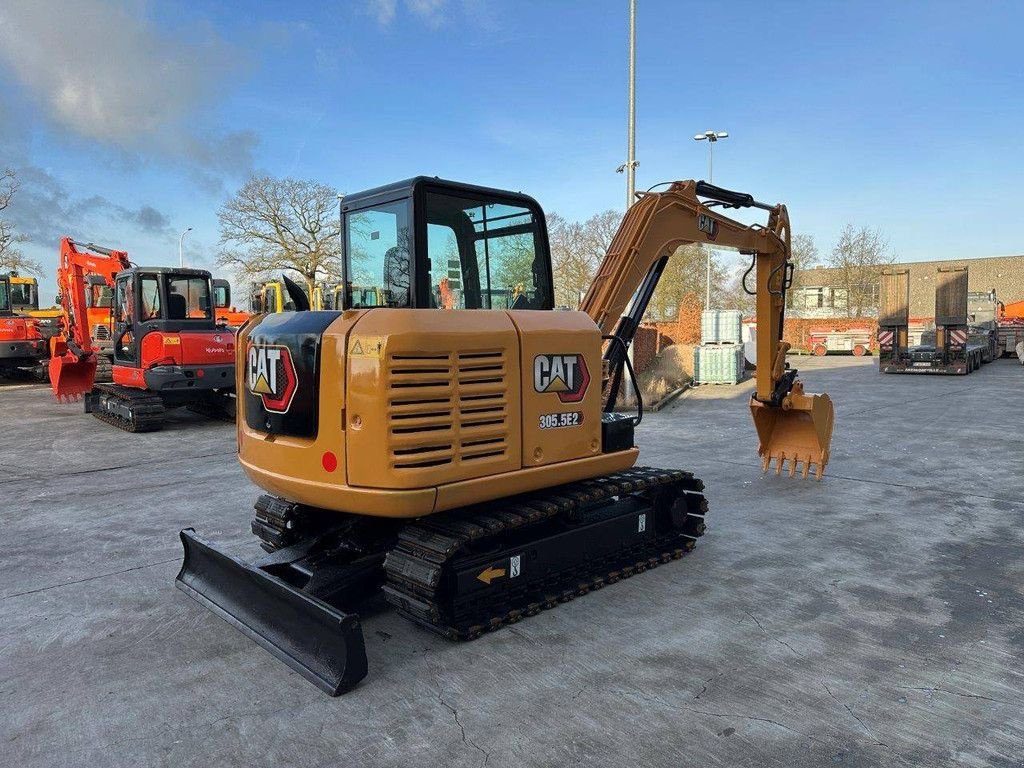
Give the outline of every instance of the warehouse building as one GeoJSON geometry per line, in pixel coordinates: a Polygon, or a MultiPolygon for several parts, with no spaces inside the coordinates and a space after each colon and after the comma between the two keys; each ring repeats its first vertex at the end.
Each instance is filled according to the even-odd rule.
{"type": "MultiPolygon", "coordinates": [[[[936,273],[939,268],[969,267],[969,291],[981,293],[994,289],[1000,301],[1007,303],[1024,300],[1024,255],[914,262],[894,264],[885,268],[910,269],[910,316],[915,317],[929,317],[933,316],[936,273]]],[[[816,318],[847,317],[856,313],[850,310],[850,299],[837,268],[817,267],[797,273],[792,290],[787,294],[788,314],[794,317],[816,318]]],[[[873,317],[877,315],[879,286],[877,279],[865,285],[858,291],[864,298],[862,316],[873,317]]]]}

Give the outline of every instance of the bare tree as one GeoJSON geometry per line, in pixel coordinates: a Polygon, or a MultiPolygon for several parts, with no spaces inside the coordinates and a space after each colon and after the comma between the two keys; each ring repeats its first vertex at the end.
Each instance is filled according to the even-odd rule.
{"type": "MultiPolygon", "coordinates": [[[[555,285],[556,305],[576,308],[583,294],[589,287],[622,221],[622,214],[613,210],[608,210],[591,217],[584,222],[569,222],[557,213],[550,213],[547,219],[555,285]]],[[[706,252],[700,244],[679,247],[670,258],[662,277],[647,309],[646,318],[652,320],[666,320],[675,319],[684,297],[689,293],[704,295],[706,252]]],[[[712,254],[712,291],[717,296],[722,296],[727,279],[726,271],[712,254]]]]}
{"type": "Polygon", "coordinates": [[[311,297],[318,278],[340,272],[340,231],[337,209],[338,204],[336,190],[312,180],[279,179],[268,177],[252,177],[218,212],[222,250],[217,259],[218,264],[233,267],[247,277],[283,270],[291,270],[304,277],[311,297]]]}
{"type": "MultiPolygon", "coordinates": [[[[16,232],[13,223],[4,218],[0,218],[0,272],[14,271],[24,273],[42,275],[42,266],[38,261],[28,258],[17,248],[17,244],[27,242],[29,238],[16,232]]],[[[0,211],[5,210],[10,204],[20,185],[15,171],[9,168],[0,169],[0,211]]]]}
{"type": "Polygon", "coordinates": [[[800,271],[811,269],[820,264],[819,250],[814,240],[813,236],[805,234],[796,234],[791,237],[790,261],[794,266],[795,272],[798,276],[800,271]]]}
{"type": "Polygon", "coordinates": [[[557,213],[548,214],[547,220],[555,285],[556,305],[575,309],[589,286],[608,248],[621,220],[621,214],[612,209],[593,216],[585,222],[569,222],[557,213]]]}
{"type": "MultiPolygon", "coordinates": [[[[721,299],[718,303],[719,307],[723,308],[740,310],[743,316],[753,316],[756,311],[756,297],[748,293],[742,284],[743,272],[740,272],[727,281],[721,292],[721,299]]],[[[755,275],[751,272],[747,280],[747,288],[754,289],[755,275]]]]}
{"type": "Polygon", "coordinates": [[[864,227],[857,229],[851,224],[846,224],[842,230],[839,238],[829,258],[829,263],[837,272],[839,289],[845,292],[847,314],[851,317],[861,317],[866,309],[873,307],[876,301],[876,292],[881,270],[887,264],[891,264],[896,258],[888,252],[888,243],[879,231],[864,227]]]}
{"type": "MultiPolygon", "coordinates": [[[[678,247],[670,257],[647,310],[646,319],[658,321],[676,320],[680,306],[686,296],[691,294],[700,296],[702,304],[706,292],[708,252],[703,244],[694,243],[678,247]]],[[[723,307],[731,303],[727,285],[727,272],[713,250],[711,256],[711,292],[714,306],[723,307]]]]}

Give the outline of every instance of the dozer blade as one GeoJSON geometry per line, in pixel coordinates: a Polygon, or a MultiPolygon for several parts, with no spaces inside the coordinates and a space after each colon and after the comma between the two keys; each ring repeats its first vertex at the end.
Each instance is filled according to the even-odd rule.
{"type": "Polygon", "coordinates": [[[70,353],[65,355],[51,357],[49,363],[49,375],[52,391],[59,400],[77,400],[87,393],[92,391],[98,361],[94,353],[80,359],[70,353]]]}
{"type": "Polygon", "coordinates": [[[367,674],[367,662],[362,631],[358,615],[344,613],[258,568],[240,561],[218,550],[195,535],[191,528],[180,533],[185,557],[176,581],[176,586],[217,614],[328,694],[336,696],[354,687],[367,674]]]}
{"type": "Polygon", "coordinates": [[[805,394],[795,386],[794,391],[786,397],[781,407],[764,404],[751,397],[751,412],[759,440],[758,452],[762,459],[762,469],[767,473],[774,459],[776,463],[776,474],[780,475],[789,461],[789,476],[796,476],[798,465],[802,465],[802,477],[807,478],[813,466],[816,479],[820,480],[828,462],[834,421],[833,405],[827,394],[805,394]]]}

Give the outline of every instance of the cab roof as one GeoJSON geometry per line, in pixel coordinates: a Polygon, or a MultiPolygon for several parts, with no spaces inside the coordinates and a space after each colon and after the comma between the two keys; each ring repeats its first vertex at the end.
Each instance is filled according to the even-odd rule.
{"type": "Polygon", "coordinates": [[[433,177],[421,175],[344,196],[342,200],[342,211],[352,210],[387,201],[414,196],[420,189],[428,189],[471,197],[497,197],[522,203],[525,207],[540,208],[539,203],[533,198],[520,192],[476,185],[433,177]]]}
{"type": "Polygon", "coordinates": [[[127,274],[131,273],[173,275],[185,277],[196,277],[210,279],[212,274],[209,271],[200,269],[175,267],[165,267],[161,266],[157,267],[137,266],[122,271],[118,274],[127,274]]]}

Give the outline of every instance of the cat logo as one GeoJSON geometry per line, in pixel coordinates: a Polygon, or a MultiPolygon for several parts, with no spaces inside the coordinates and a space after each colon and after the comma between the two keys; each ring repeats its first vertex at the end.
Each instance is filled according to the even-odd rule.
{"type": "Polygon", "coordinates": [[[264,409],[274,413],[287,413],[297,388],[298,381],[293,362],[288,348],[283,346],[265,346],[250,344],[247,353],[247,385],[249,392],[261,398],[264,409]]]}
{"type": "Polygon", "coordinates": [[[566,355],[536,355],[534,362],[534,380],[535,390],[540,393],[556,393],[561,403],[573,403],[580,402],[586,393],[590,380],[590,376],[584,356],[580,354],[568,354],[566,355]]]}
{"type": "Polygon", "coordinates": [[[706,233],[708,240],[715,240],[718,234],[719,229],[718,222],[712,216],[705,214],[699,214],[698,219],[698,229],[706,233]]]}

